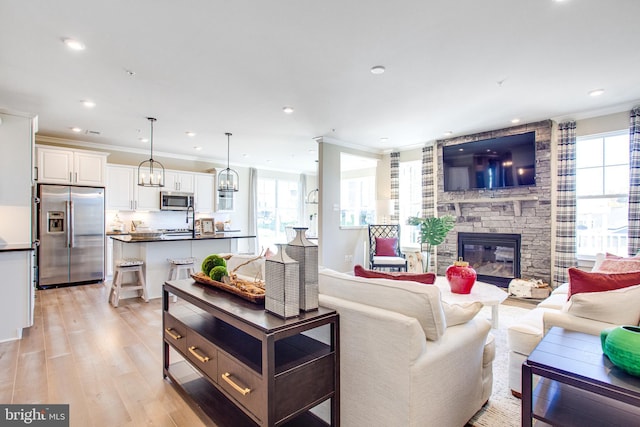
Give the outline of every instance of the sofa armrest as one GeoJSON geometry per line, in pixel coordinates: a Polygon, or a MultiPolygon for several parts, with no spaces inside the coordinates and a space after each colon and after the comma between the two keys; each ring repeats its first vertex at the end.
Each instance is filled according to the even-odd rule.
{"type": "Polygon", "coordinates": [[[543,315],[544,333],[546,334],[550,328],[555,326],[592,335],[600,335],[600,332],[604,329],[617,326],[617,325],[572,315],[568,313],[560,311],[550,311],[545,312],[543,315]]]}

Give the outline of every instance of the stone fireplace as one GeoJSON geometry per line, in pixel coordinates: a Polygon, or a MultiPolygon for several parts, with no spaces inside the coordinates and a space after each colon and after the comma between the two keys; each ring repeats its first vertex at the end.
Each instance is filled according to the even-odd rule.
{"type": "Polygon", "coordinates": [[[458,246],[459,234],[479,233],[486,239],[496,235],[520,235],[519,254],[515,253],[516,247],[501,243],[494,249],[489,245],[488,252],[495,254],[499,245],[498,257],[503,259],[494,263],[493,267],[499,267],[498,262],[509,256],[509,251],[501,248],[514,248],[514,262],[518,255],[519,270],[513,265],[513,276],[505,277],[500,276],[494,281],[506,287],[512,277],[539,279],[549,283],[551,275],[551,122],[550,120],[477,134],[437,141],[437,208],[439,216],[449,214],[456,217],[456,225],[445,241],[437,250],[437,271],[439,275],[444,275],[446,268],[460,257],[458,246]],[[492,190],[476,190],[444,191],[443,180],[442,147],[480,140],[535,131],[536,151],[536,186],[507,188],[492,190]]]}
{"type": "Polygon", "coordinates": [[[507,288],[509,283],[513,278],[520,277],[521,234],[485,233],[458,233],[458,256],[468,262],[476,270],[478,280],[507,288]]]}

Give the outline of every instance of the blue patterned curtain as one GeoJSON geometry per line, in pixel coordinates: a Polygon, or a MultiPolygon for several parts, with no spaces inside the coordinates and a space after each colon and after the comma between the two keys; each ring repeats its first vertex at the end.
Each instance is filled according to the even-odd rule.
{"type": "Polygon", "coordinates": [[[576,238],[575,233],[576,211],[576,134],[576,125],[574,121],[559,124],[558,147],[557,182],[556,227],[556,238],[554,272],[553,278],[556,286],[567,282],[567,269],[576,265],[576,238]]]}
{"type": "Polygon", "coordinates": [[[400,152],[391,152],[390,155],[390,197],[393,204],[393,209],[390,216],[392,223],[397,223],[399,220],[399,166],[400,152]]]}
{"type": "Polygon", "coordinates": [[[640,107],[635,107],[630,114],[629,141],[630,152],[629,163],[629,176],[630,182],[628,204],[628,255],[635,256],[640,250],[640,107]]]}
{"type": "Polygon", "coordinates": [[[433,159],[433,151],[434,147],[432,145],[423,147],[422,152],[422,217],[430,217],[434,216],[435,198],[434,170],[433,159]]]}

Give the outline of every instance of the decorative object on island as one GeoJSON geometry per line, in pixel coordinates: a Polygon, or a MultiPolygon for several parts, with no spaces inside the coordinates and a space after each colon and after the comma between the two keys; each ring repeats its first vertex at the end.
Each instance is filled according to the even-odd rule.
{"type": "Polygon", "coordinates": [[[228,132],[224,134],[227,135],[228,142],[227,157],[227,168],[221,171],[218,176],[218,191],[227,193],[238,192],[239,180],[238,173],[234,170],[230,168],[229,158],[230,150],[230,143],[229,139],[232,134],[228,132]]]}
{"type": "Polygon", "coordinates": [[[298,261],[300,270],[299,277],[299,295],[300,301],[299,310],[306,311],[317,310],[319,305],[318,300],[318,246],[307,239],[306,235],[307,227],[293,227],[296,233],[293,239],[286,245],[286,253],[293,259],[298,261]]]}
{"type": "Polygon", "coordinates": [[[452,293],[463,294],[469,294],[476,281],[477,275],[475,270],[469,266],[469,263],[459,258],[459,260],[454,262],[454,264],[448,267],[445,274],[450,286],[452,293]]]}
{"type": "Polygon", "coordinates": [[[600,334],[602,350],[612,363],[624,371],[635,376],[640,376],[640,327],[636,326],[617,326],[619,327],[604,329],[600,334]]]}
{"type": "Polygon", "coordinates": [[[298,316],[300,309],[299,282],[300,269],[299,262],[294,260],[287,255],[283,244],[278,244],[278,252],[272,257],[265,260],[265,310],[283,318],[288,318],[298,316]]]}
{"type": "Polygon", "coordinates": [[[147,117],[150,123],[150,159],[141,162],[138,167],[138,185],[146,187],[164,187],[165,177],[165,170],[163,165],[159,162],[153,159],[153,123],[158,119],[150,117],[147,117]]]}
{"type": "Polygon", "coordinates": [[[201,234],[215,234],[214,219],[212,218],[201,218],[200,221],[201,234]]]}
{"type": "Polygon", "coordinates": [[[420,226],[420,242],[423,253],[423,264],[424,272],[429,272],[431,269],[431,256],[434,248],[444,242],[447,235],[453,228],[455,224],[455,217],[448,215],[440,217],[428,217],[424,218],[418,217],[409,217],[407,221],[408,225],[420,226]]]}
{"type": "Polygon", "coordinates": [[[306,204],[318,204],[319,202],[319,189],[315,189],[311,190],[307,195],[305,201],[306,204]]]}

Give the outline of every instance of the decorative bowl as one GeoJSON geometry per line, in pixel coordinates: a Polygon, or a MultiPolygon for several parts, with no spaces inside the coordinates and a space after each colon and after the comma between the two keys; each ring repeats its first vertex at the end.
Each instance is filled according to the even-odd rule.
{"type": "Polygon", "coordinates": [[[603,352],[610,360],[613,364],[630,374],[636,376],[640,376],[640,327],[636,326],[620,326],[603,330],[600,335],[603,352]]]}

